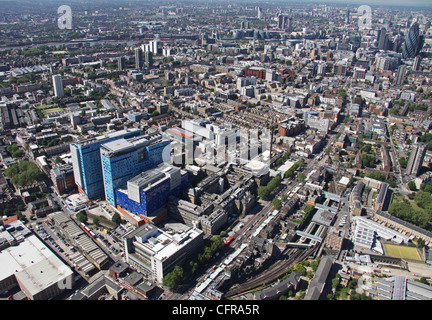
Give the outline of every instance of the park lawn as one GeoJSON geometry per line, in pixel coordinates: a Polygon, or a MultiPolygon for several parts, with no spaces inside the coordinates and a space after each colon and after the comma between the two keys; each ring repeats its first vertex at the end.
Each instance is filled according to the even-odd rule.
{"type": "Polygon", "coordinates": [[[392,201],[392,203],[395,202],[400,202],[404,201],[404,199],[408,200],[408,201],[413,209],[416,210],[424,212],[424,209],[418,206],[416,202],[413,200],[411,200],[407,197],[401,194],[394,194],[392,201]]]}
{"type": "Polygon", "coordinates": [[[386,255],[399,258],[403,258],[413,260],[421,261],[421,258],[418,252],[417,248],[397,245],[387,244],[383,244],[385,252],[386,255]]]}
{"type": "Polygon", "coordinates": [[[54,104],[49,104],[51,105],[46,104],[42,104],[37,106],[36,105],[36,109],[48,109],[53,107],[54,106],[56,105],[54,104]]]}
{"type": "Polygon", "coordinates": [[[47,114],[61,111],[65,111],[64,110],[63,108],[55,107],[56,108],[44,109],[43,112],[46,116],[47,114]]]}
{"type": "Polygon", "coordinates": [[[392,199],[392,203],[395,202],[402,202],[406,197],[403,195],[398,193],[394,193],[392,199]]]}
{"type": "Polygon", "coordinates": [[[414,210],[419,210],[423,212],[424,210],[423,208],[419,207],[415,201],[411,200],[409,200],[409,201],[411,205],[414,210]]]}

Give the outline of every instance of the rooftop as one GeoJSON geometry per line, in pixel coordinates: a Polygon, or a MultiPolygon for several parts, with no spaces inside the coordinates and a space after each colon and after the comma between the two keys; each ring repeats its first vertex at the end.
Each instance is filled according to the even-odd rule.
{"type": "Polygon", "coordinates": [[[66,265],[43,243],[35,235],[31,235],[18,245],[7,248],[0,252],[0,260],[2,263],[0,270],[0,280],[5,279],[14,274],[19,282],[21,287],[25,287],[30,294],[34,295],[44,290],[48,287],[63,280],[67,277],[73,275],[73,271],[66,265]]]}

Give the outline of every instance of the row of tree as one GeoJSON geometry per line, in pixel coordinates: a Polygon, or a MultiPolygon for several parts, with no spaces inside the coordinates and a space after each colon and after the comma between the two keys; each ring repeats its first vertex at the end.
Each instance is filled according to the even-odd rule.
{"type": "Polygon", "coordinates": [[[268,184],[266,186],[262,186],[258,187],[258,195],[260,198],[261,199],[265,200],[269,200],[269,198],[274,189],[280,185],[281,181],[282,180],[280,175],[278,174],[270,180],[268,184]]]}
{"type": "Polygon", "coordinates": [[[184,266],[175,266],[173,270],[164,276],[162,284],[172,289],[174,289],[183,283],[188,277],[192,275],[197,271],[199,267],[203,265],[212,259],[218,251],[222,249],[224,245],[224,239],[220,236],[213,236],[199,253],[184,266]]]}
{"type": "Polygon", "coordinates": [[[294,176],[296,170],[302,166],[303,166],[304,162],[304,159],[301,159],[296,162],[295,162],[293,166],[285,172],[284,177],[286,178],[290,178],[294,176]]]}

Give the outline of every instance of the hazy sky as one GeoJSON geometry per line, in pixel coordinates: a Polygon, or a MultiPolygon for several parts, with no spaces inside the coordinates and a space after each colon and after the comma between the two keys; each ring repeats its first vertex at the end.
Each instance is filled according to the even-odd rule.
{"type": "Polygon", "coordinates": [[[413,1],[405,0],[348,0],[305,0],[308,2],[328,4],[334,3],[341,4],[354,5],[352,4],[360,5],[365,4],[363,5],[378,6],[393,6],[416,7],[428,7],[432,8],[432,0],[411,0],[413,1]]]}

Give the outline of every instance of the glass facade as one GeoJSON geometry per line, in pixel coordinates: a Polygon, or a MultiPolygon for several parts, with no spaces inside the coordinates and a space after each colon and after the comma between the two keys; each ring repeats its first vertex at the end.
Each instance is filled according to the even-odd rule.
{"type": "Polygon", "coordinates": [[[106,200],[110,202],[113,206],[117,206],[115,189],[124,186],[127,182],[129,180],[141,172],[154,167],[163,162],[163,157],[162,157],[165,147],[170,144],[170,140],[161,140],[149,146],[143,146],[142,144],[132,145],[126,144],[129,142],[124,140],[119,142],[121,148],[122,141],[124,144],[124,149],[120,148],[114,152],[110,152],[109,146],[102,146],[101,151],[102,165],[106,200]]]}
{"type": "Polygon", "coordinates": [[[139,136],[142,134],[141,130],[136,129],[134,130],[122,130],[110,135],[109,134],[104,137],[93,138],[80,142],[75,143],[71,145],[71,150],[73,162],[73,167],[76,183],[84,192],[88,198],[98,198],[104,196],[103,172],[100,152],[100,148],[102,144],[121,138],[130,138],[139,136]]]}
{"type": "Polygon", "coordinates": [[[424,37],[420,36],[419,24],[414,22],[405,38],[405,41],[402,46],[402,57],[405,59],[413,58],[418,55],[423,45],[423,38],[424,37]]]}

